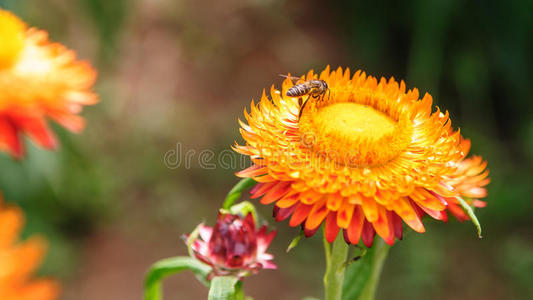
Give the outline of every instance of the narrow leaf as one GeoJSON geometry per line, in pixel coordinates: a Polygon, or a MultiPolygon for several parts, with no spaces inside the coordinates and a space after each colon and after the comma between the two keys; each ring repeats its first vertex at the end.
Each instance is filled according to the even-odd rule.
{"type": "Polygon", "coordinates": [[[304,235],[304,231],[302,229],[297,236],[293,238],[293,239],[289,245],[286,250],[287,253],[297,246],[299,242],[304,235]]]}
{"type": "Polygon", "coordinates": [[[366,250],[365,254],[358,260],[350,263],[346,266],[342,297],[343,300],[359,299],[360,296],[370,277],[372,269],[373,258],[375,254],[375,246],[366,250]]]}
{"type": "Polygon", "coordinates": [[[477,230],[478,236],[480,238],[482,238],[482,229],[480,224],[472,208],[465,200],[460,197],[456,197],[456,199],[457,199],[464,210],[470,218],[475,226],[477,230]]]}
{"type": "Polygon", "coordinates": [[[250,178],[245,178],[241,180],[230,190],[230,191],[226,197],[222,207],[224,209],[229,209],[235,202],[235,201],[239,199],[243,191],[256,185],[257,183],[256,181],[250,178]]]}
{"type": "Polygon", "coordinates": [[[190,257],[173,257],[171,258],[164,259],[153,264],[149,270],[145,279],[144,300],[162,300],[161,282],[164,277],[186,270],[191,270],[197,277],[200,281],[207,285],[206,278],[212,268],[190,257]]]}
{"type": "Polygon", "coordinates": [[[236,300],[236,293],[237,291],[236,286],[239,281],[237,277],[229,276],[217,276],[212,279],[211,282],[208,296],[208,300],[236,300]]]}

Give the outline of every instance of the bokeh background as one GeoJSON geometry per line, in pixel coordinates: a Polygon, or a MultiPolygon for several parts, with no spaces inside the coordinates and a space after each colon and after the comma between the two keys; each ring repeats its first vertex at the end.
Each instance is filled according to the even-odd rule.
{"type": "MultiPolygon", "coordinates": [[[[141,299],[144,273],[152,262],[165,257],[187,254],[180,237],[202,221],[213,223],[224,195],[236,181],[234,170],[215,163],[215,168],[203,168],[198,160],[202,149],[221,153],[239,138],[237,119],[253,98],[258,99],[263,88],[281,84],[280,73],[302,74],[311,68],[322,70],[327,64],[365,70],[371,75],[405,79],[408,87],[416,87],[433,95],[439,108],[450,111],[454,126],[473,141],[472,152],[488,159],[492,177],[487,208],[477,211],[484,228],[484,239],[478,240],[471,224],[428,222],[427,234],[410,234],[392,249],[379,291],[378,299],[533,299],[533,112],[533,1],[418,0],[397,2],[371,1],[199,0],[0,0],[1,7],[14,11],[31,25],[50,31],[51,38],[77,51],[79,57],[91,60],[100,72],[97,89],[102,103],[84,110],[89,126],[80,136],[57,127],[62,144],[58,152],[47,152],[30,145],[28,159],[17,163],[4,154],[0,155],[0,188],[7,202],[22,206],[27,215],[26,236],[40,232],[50,240],[50,251],[39,274],[59,277],[64,285],[63,300],[141,299]],[[164,164],[164,156],[177,149],[194,154],[189,167],[164,164]]],[[[245,290],[256,299],[299,299],[305,296],[321,296],[321,277],[324,270],[320,237],[308,239],[288,254],[284,250],[297,231],[283,223],[273,224],[280,232],[271,247],[280,268],[246,279],[245,290]]],[[[207,291],[187,272],[165,280],[166,299],[205,299],[207,291]]],[[[260,207],[261,214],[270,221],[271,207],[260,207]]]]}

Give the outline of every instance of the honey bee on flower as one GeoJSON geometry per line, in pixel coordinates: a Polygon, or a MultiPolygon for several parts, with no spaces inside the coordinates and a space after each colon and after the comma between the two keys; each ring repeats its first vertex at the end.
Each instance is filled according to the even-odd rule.
{"type": "Polygon", "coordinates": [[[30,28],[21,20],[10,12],[0,9],[0,150],[6,151],[16,158],[23,157],[24,150],[21,135],[27,135],[40,146],[49,149],[55,148],[57,144],[55,136],[47,124],[48,119],[52,120],[71,131],[78,132],[84,128],[84,119],[78,115],[85,105],[91,105],[98,102],[98,98],[91,90],[96,78],[96,72],[87,62],[77,60],[74,52],[57,43],[49,42],[47,32],[34,28],[30,28]]]}
{"type": "Polygon", "coordinates": [[[482,207],[486,204],[479,200],[487,195],[485,187],[489,182],[485,161],[480,157],[467,157],[471,143],[452,128],[448,112],[432,111],[432,97],[427,93],[420,100],[418,89],[407,90],[405,83],[383,78],[379,80],[360,71],[351,75],[349,69],[330,71],[328,67],[318,76],[311,71],[306,76],[305,81],[320,80],[327,82],[331,95],[319,103],[312,101],[304,111],[298,101],[288,94],[295,85],[289,78],[284,82],[281,91],[272,88],[268,97],[265,93],[257,106],[252,106],[250,114],[245,110],[246,124],[241,121],[241,133],[247,144],[234,146],[234,150],[251,158],[253,166],[236,174],[241,177],[251,178],[259,182],[252,191],[252,198],[260,198],[263,204],[275,203],[274,212],[277,221],[288,219],[290,226],[302,226],[307,237],[313,234],[324,224],[326,239],[332,243],[341,230],[347,243],[357,244],[361,239],[365,245],[372,246],[376,233],[390,245],[402,238],[403,222],[420,234],[425,231],[421,216],[428,215],[435,219],[447,221],[449,211],[460,220],[470,219],[463,209],[465,205],[482,207]],[[313,143],[304,142],[310,137],[313,143]]]}
{"type": "MultiPolygon", "coordinates": [[[[320,80],[312,79],[314,80],[305,81],[301,83],[298,83],[290,88],[286,92],[286,96],[291,97],[298,97],[299,105],[299,111],[298,118],[300,118],[304,110],[306,105],[310,99],[322,101],[326,93],[329,93],[329,89],[327,84],[324,80],[320,80]],[[303,95],[308,97],[306,99],[302,99],[303,95]]],[[[296,80],[296,82],[301,79],[293,77],[282,75],[279,76],[289,78],[292,80],[296,80]]]]}

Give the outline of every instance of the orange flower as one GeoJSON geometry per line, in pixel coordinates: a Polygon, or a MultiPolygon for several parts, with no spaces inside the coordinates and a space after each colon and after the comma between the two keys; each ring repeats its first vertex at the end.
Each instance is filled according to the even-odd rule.
{"type": "MultiPolygon", "coordinates": [[[[367,246],[372,246],[376,231],[389,245],[402,238],[403,222],[419,233],[425,231],[421,218],[425,213],[436,219],[446,221],[448,211],[462,220],[469,219],[460,206],[457,197],[461,197],[469,204],[480,207],[485,203],[471,198],[486,197],[485,186],[489,181],[485,163],[480,157],[466,158],[471,142],[452,129],[448,114],[437,109],[432,114],[432,97],[427,93],[420,101],[418,89],[406,90],[405,83],[383,78],[379,81],[359,70],[351,77],[348,69],[331,71],[327,67],[318,78],[327,82],[330,91],[321,98],[310,98],[299,119],[299,98],[286,96],[287,90],[295,84],[289,79],[285,80],[281,91],[272,87],[268,97],[264,92],[258,107],[252,103],[251,114],[245,111],[246,124],[241,122],[241,133],[247,145],[235,145],[233,150],[251,157],[253,166],[236,174],[241,177],[249,177],[259,182],[252,191],[252,198],[262,197],[262,204],[275,203],[274,214],[279,222],[290,217],[290,226],[302,226],[307,236],[312,235],[324,221],[327,241],[332,242],[342,228],[346,242],[357,244],[361,238],[367,246]]],[[[311,70],[302,80],[318,79],[311,70]]]]}
{"type": "Polygon", "coordinates": [[[70,130],[76,132],[82,131],[85,121],[78,115],[84,106],[96,103],[99,99],[90,90],[96,78],[96,73],[87,62],[77,61],[74,52],[67,49],[60,44],[49,42],[47,32],[32,28],[28,28],[24,22],[9,12],[0,9],[0,149],[9,152],[15,157],[21,157],[24,150],[21,141],[21,134],[26,134],[42,147],[52,149],[56,146],[56,138],[47,125],[46,118],[51,119],[70,130]]]}
{"type": "Polygon", "coordinates": [[[19,208],[11,207],[0,210],[0,299],[5,300],[49,300],[56,299],[59,293],[59,286],[55,281],[48,279],[31,279],[31,275],[41,262],[45,249],[45,241],[37,237],[33,237],[22,243],[17,243],[19,233],[24,222],[22,213],[19,208]]]}

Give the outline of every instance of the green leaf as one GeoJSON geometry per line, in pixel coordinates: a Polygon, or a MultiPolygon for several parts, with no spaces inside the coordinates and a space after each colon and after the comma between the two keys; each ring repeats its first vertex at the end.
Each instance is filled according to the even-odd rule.
{"type": "Polygon", "coordinates": [[[162,300],[161,281],[164,277],[186,270],[191,270],[196,275],[199,280],[207,286],[208,284],[206,278],[211,269],[208,265],[204,264],[193,258],[189,257],[174,257],[161,260],[152,265],[145,279],[144,300],[162,300]]]}
{"type": "Polygon", "coordinates": [[[304,231],[302,229],[297,236],[293,238],[293,239],[289,245],[286,250],[287,253],[297,246],[299,242],[304,235],[304,231]]]}
{"type": "Polygon", "coordinates": [[[388,253],[390,249],[390,246],[386,244],[384,240],[380,238],[376,238],[372,247],[366,250],[366,253],[358,260],[348,265],[345,273],[345,277],[343,285],[343,291],[342,300],[371,300],[375,299],[375,294],[383,266],[388,253]]]}
{"type": "Polygon", "coordinates": [[[375,247],[367,249],[365,254],[358,260],[354,262],[347,265],[345,272],[345,276],[343,286],[342,300],[346,300],[359,299],[360,296],[370,277],[372,269],[373,258],[375,254],[375,247]]]}
{"type": "Polygon", "coordinates": [[[233,276],[217,276],[212,279],[208,296],[208,300],[240,300],[244,298],[242,292],[242,288],[238,278],[233,276]]]}
{"type": "Polygon", "coordinates": [[[464,210],[470,218],[475,226],[477,230],[478,236],[480,238],[482,238],[482,229],[480,224],[472,208],[465,200],[460,197],[456,197],[456,199],[457,199],[464,210]]]}
{"type": "Polygon", "coordinates": [[[256,185],[257,183],[256,181],[250,178],[245,178],[241,180],[240,180],[230,191],[226,197],[222,207],[224,209],[230,209],[230,207],[234,204],[237,199],[239,199],[243,191],[256,185]]]}

